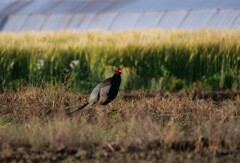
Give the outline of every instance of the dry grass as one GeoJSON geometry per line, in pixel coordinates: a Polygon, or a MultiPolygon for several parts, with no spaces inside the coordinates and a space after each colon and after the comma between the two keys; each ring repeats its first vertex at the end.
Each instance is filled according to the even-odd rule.
{"type": "Polygon", "coordinates": [[[238,162],[240,159],[238,153],[240,149],[240,98],[237,97],[231,100],[225,100],[216,102],[211,100],[192,100],[192,95],[180,94],[180,95],[165,93],[163,95],[154,97],[146,97],[144,92],[138,92],[138,98],[134,99],[126,100],[121,92],[115,101],[106,107],[100,106],[96,106],[91,109],[81,113],[77,114],[73,117],[68,116],[69,111],[74,109],[85,102],[87,96],[79,93],[67,90],[64,86],[58,86],[49,85],[45,88],[25,87],[15,92],[11,91],[6,91],[0,94],[0,161],[10,161],[17,160],[30,161],[56,161],[65,160],[69,161],[86,160],[96,160],[120,162],[131,162],[135,160],[174,162],[208,161],[227,161],[238,162]]]}
{"type": "Polygon", "coordinates": [[[52,50],[48,48],[50,47],[56,50],[61,49],[68,49],[69,47],[80,48],[99,48],[104,47],[109,49],[114,48],[122,50],[131,46],[135,47],[140,46],[144,48],[164,46],[166,45],[171,46],[171,44],[176,43],[177,45],[190,46],[190,47],[197,44],[202,44],[206,45],[213,44],[218,44],[222,42],[222,48],[227,48],[231,45],[235,45],[239,40],[239,29],[233,30],[218,30],[206,29],[204,30],[193,31],[173,30],[129,30],[117,32],[92,31],[82,32],[67,31],[53,32],[27,32],[19,33],[5,32],[1,33],[0,43],[0,47],[5,49],[6,48],[23,49],[27,48],[34,49],[43,49],[47,51],[52,50]],[[9,45],[6,47],[3,45],[9,45]]]}

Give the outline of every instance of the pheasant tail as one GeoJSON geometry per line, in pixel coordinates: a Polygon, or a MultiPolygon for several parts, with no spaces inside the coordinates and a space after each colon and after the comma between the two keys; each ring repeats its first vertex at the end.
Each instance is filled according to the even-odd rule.
{"type": "Polygon", "coordinates": [[[76,112],[80,111],[84,109],[88,108],[87,105],[88,107],[89,103],[87,103],[83,105],[77,108],[77,109],[70,113],[70,115],[71,115],[76,112]],[[85,107],[86,107],[86,108],[85,108],[85,107]]]}

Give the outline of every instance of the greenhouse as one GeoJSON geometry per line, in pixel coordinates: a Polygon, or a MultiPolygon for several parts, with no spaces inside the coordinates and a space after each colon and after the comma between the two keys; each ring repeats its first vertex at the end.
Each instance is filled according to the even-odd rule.
{"type": "Polygon", "coordinates": [[[240,0],[60,0],[44,0],[40,1],[36,0],[2,0],[0,3],[0,31],[43,31],[66,30],[77,30],[81,31],[88,30],[105,30],[109,31],[133,29],[187,29],[220,28],[240,28],[240,0]]]}

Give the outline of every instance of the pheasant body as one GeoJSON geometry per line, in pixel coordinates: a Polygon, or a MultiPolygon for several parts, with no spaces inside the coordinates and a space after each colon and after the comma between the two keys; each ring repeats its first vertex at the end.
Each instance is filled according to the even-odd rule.
{"type": "Polygon", "coordinates": [[[88,103],[80,107],[76,110],[72,112],[72,113],[89,108],[94,104],[106,105],[115,99],[118,93],[121,82],[121,78],[120,73],[121,75],[121,70],[120,68],[116,68],[115,73],[112,77],[107,79],[96,85],[94,89],[92,91],[89,98],[88,103]]]}

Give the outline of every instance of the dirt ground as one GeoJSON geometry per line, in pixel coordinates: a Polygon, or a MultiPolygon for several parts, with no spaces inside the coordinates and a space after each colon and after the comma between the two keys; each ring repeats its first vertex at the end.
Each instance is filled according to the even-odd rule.
{"type": "Polygon", "coordinates": [[[61,88],[54,90],[41,90],[37,88],[27,88],[16,92],[12,91],[7,91],[0,94],[0,162],[90,162],[199,162],[240,162],[240,103],[239,92],[226,91],[216,92],[195,92],[190,94],[182,93],[121,93],[116,101],[105,108],[101,106],[96,106],[92,109],[72,117],[67,116],[72,108],[84,103],[87,99],[87,95],[82,95],[75,92],[67,91],[61,88]]]}

